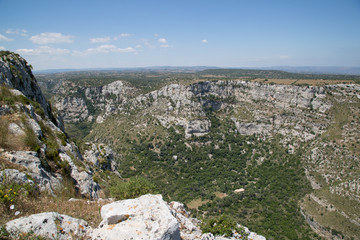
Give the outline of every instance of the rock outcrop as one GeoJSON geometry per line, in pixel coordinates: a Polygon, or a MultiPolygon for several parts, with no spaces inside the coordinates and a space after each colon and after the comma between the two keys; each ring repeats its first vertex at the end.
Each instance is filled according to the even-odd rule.
{"type": "Polygon", "coordinates": [[[91,228],[86,221],[79,219],[73,218],[69,216],[60,214],[56,212],[45,212],[25,217],[19,218],[9,222],[6,225],[6,229],[10,234],[11,237],[15,239],[19,238],[23,234],[32,234],[36,236],[40,236],[49,239],[57,239],[61,240],[74,239],[85,239],[91,232],[91,228]]]}
{"type": "MultiPolygon", "coordinates": [[[[48,171],[43,167],[40,159],[37,152],[29,151],[13,151],[9,152],[2,152],[0,156],[15,164],[26,168],[26,172],[33,180],[37,185],[41,191],[46,191],[52,194],[54,193],[54,190],[59,189],[62,185],[62,178],[61,174],[57,173],[53,173],[48,171]]],[[[10,174],[10,169],[6,169],[3,174],[9,179],[6,179],[10,181],[12,180],[16,182],[18,179],[19,174],[23,176],[25,175],[27,180],[25,182],[31,181],[25,173],[12,174],[10,174]]],[[[22,179],[25,180],[25,178],[22,179]]]]}
{"type": "Polygon", "coordinates": [[[90,146],[90,149],[84,151],[84,159],[97,167],[98,167],[104,170],[110,170],[116,172],[114,173],[118,173],[117,170],[117,164],[115,161],[115,154],[112,149],[108,146],[104,144],[87,143],[88,146],[90,146]]]}
{"type": "MultiPolygon", "coordinates": [[[[103,220],[98,227],[93,229],[86,221],[54,212],[47,212],[36,214],[26,217],[19,218],[9,222],[5,225],[6,229],[14,239],[24,234],[31,234],[52,239],[72,239],[117,240],[138,239],[161,240],[217,240],[244,239],[245,235],[235,234],[230,239],[222,236],[215,236],[210,233],[202,233],[199,226],[201,222],[194,218],[190,218],[190,213],[186,211],[182,203],[176,202],[167,203],[163,200],[161,195],[155,195],[147,194],[135,199],[130,199],[118,201],[105,205],[101,209],[101,216],[103,220]]],[[[266,239],[244,227],[248,240],[266,240],[266,239]]]]}
{"type": "MultiPolygon", "coordinates": [[[[331,108],[331,104],[326,98],[327,91],[332,88],[327,87],[282,85],[275,85],[252,82],[230,80],[226,81],[201,82],[186,86],[179,84],[171,84],[152,92],[134,97],[135,90],[125,86],[120,80],[98,88],[79,86],[85,92],[84,96],[63,93],[56,97],[56,105],[67,122],[74,122],[95,119],[97,123],[103,123],[108,116],[119,113],[127,114],[135,111],[143,111],[150,114],[159,120],[160,124],[166,127],[173,125],[183,126],[186,137],[207,135],[211,128],[211,124],[206,113],[206,109],[221,110],[229,107],[233,108],[235,113],[232,119],[239,133],[245,135],[257,134],[266,137],[271,136],[275,131],[287,136],[287,143],[296,138],[305,141],[313,139],[316,134],[321,134],[323,126],[319,124],[308,124],[307,117],[307,111],[311,111],[319,117],[325,117],[327,111],[331,108]],[[92,114],[88,114],[88,110],[86,102],[90,102],[94,110],[92,114]],[[258,106],[261,101],[262,107],[258,106]]],[[[68,90],[70,84],[65,84],[63,88],[68,90]]]]}
{"type": "Polygon", "coordinates": [[[86,105],[84,99],[83,99],[79,97],[75,97],[69,96],[71,97],[62,98],[56,101],[55,103],[55,107],[62,113],[62,117],[64,121],[68,121],[77,122],[85,121],[89,115],[87,106],[86,105]]]}
{"type": "MultiPolygon", "coordinates": [[[[63,187],[63,179],[70,177],[73,181],[75,188],[82,196],[97,199],[100,186],[93,179],[93,172],[81,155],[75,144],[70,141],[66,135],[61,117],[55,118],[55,115],[40,89],[30,67],[25,60],[15,53],[7,52],[1,52],[2,56],[0,59],[0,83],[3,85],[1,89],[2,94],[6,94],[6,100],[10,103],[1,106],[0,114],[1,120],[5,130],[2,142],[0,148],[0,157],[10,165],[17,166],[18,170],[6,169],[2,171],[2,179],[18,182],[34,182],[40,191],[46,191],[51,194],[55,194],[56,190],[63,187]]],[[[116,165],[111,151],[107,147],[105,152],[106,162],[105,166],[116,171],[116,165]]],[[[93,156],[93,161],[103,161],[103,159],[96,160],[97,156],[93,156]]]]}
{"type": "Polygon", "coordinates": [[[55,92],[54,100],[56,108],[60,111],[65,122],[72,122],[91,121],[95,119],[104,119],[108,116],[116,111],[117,107],[136,91],[135,89],[122,81],[118,80],[106,85],[97,87],[74,86],[74,84],[66,81],[62,82],[58,89],[55,92]]]}
{"type": "Polygon", "coordinates": [[[101,216],[103,220],[100,224],[98,229],[95,229],[92,234],[92,239],[157,239],[161,240],[180,239],[179,225],[176,219],[171,213],[166,203],[162,199],[161,195],[145,195],[135,199],[130,199],[116,202],[103,206],[101,210],[101,216]]]}
{"type": "Polygon", "coordinates": [[[0,83],[10,87],[18,90],[28,98],[39,103],[44,111],[45,115],[52,121],[60,128],[64,130],[61,118],[56,118],[53,113],[50,105],[43,94],[38,84],[36,79],[31,71],[32,67],[27,63],[25,59],[21,58],[18,54],[9,52],[9,53],[5,55],[0,58],[0,83]]]}

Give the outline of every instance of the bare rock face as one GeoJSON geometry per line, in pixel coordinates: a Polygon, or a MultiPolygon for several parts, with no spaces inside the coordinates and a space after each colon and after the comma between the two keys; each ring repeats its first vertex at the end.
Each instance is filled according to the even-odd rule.
{"type": "Polygon", "coordinates": [[[28,151],[15,151],[11,152],[4,152],[0,154],[4,159],[8,159],[11,162],[24,167],[27,169],[27,173],[34,179],[34,181],[38,186],[41,191],[46,191],[52,194],[54,190],[60,188],[62,185],[62,178],[60,174],[48,172],[47,170],[42,167],[41,161],[36,152],[28,151]]]}
{"type": "Polygon", "coordinates": [[[84,99],[83,99],[79,97],[75,97],[69,96],[70,97],[61,98],[57,98],[55,102],[55,105],[58,110],[63,113],[62,116],[64,120],[64,121],[68,121],[77,122],[86,120],[89,115],[89,113],[86,105],[84,99]]]}
{"type": "Polygon", "coordinates": [[[54,117],[50,104],[47,101],[40,88],[31,70],[31,66],[27,63],[25,59],[21,58],[18,54],[9,52],[9,54],[0,58],[0,83],[6,85],[10,87],[18,90],[28,98],[39,103],[43,109],[46,116],[52,121],[59,127],[64,131],[62,120],[54,117]]]}
{"type": "Polygon", "coordinates": [[[185,136],[187,137],[191,137],[191,135],[200,136],[206,135],[209,131],[210,130],[211,122],[208,120],[190,120],[186,125],[185,132],[185,136]]]}
{"type": "Polygon", "coordinates": [[[33,185],[35,183],[31,180],[27,178],[29,177],[24,173],[20,172],[19,170],[13,169],[5,169],[2,171],[0,171],[0,183],[1,183],[12,182],[16,183],[20,185],[29,184],[33,185]]]}
{"type": "Polygon", "coordinates": [[[93,143],[92,142],[91,147],[89,150],[85,150],[84,155],[85,160],[104,170],[110,170],[116,172],[117,168],[117,164],[115,161],[114,153],[112,149],[108,146],[104,144],[97,144],[93,143]]]}
{"type": "Polygon", "coordinates": [[[92,229],[91,228],[86,221],[79,219],[73,218],[69,216],[60,214],[55,212],[45,212],[25,217],[19,218],[9,222],[6,225],[6,230],[11,233],[11,238],[16,239],[20,237],[22,233],[32,233],[36,236],[40,236],[44,237],[48,239],[57,239],[61,240],[70,239],[85,239],[90,233],[92,229]]]}
{"type": "Polygon", "coordinates": [[[179,224],[176,219],[171,213],[169,208],[163,200],[161,195],[152,195],[148,194],[135,199],[130,199],[116,202],[106,205],[101,208],[101,216],[103,220],[100,224],[98,228],[93,231],[92,236],[93,239],[125,239],[133,239],[166,240],[180,240],[179,224]]]}
{"type": "Polygon", "coordinates": [[[199,227],[200,221],[195,218],[190,218],[190,213],[187,211],[182,203],[173,201],[169,205],[169,206],[174,217],[176,218],[180,225],[180,231],[181,239],[186,240],[201,239],[202,237],[202,232],[199,227]]]}
{"type": "MultiPolygon", "coordinates": [[[[14,102],[14,104],[1,106],[0,111],[1,116],[7,115],[5,123],[8,129],[5,138],[6,143],[0,146],[0,155],[2,159],[18,166],[21,172],[16,172],[17,170],[8,169],[1,174],[15,181],[25,182],[27,178],[31,178],[40,191],[46,191],[51,194],[55,194],[55,190],[63,187],[62,181],[65,174],[69,173],[74,183],[75,188],[84,196],[94,199],[98,198],[99,185],[93,181],[92,172],[83,159],[75,144],[70,142],[65,133],[61,117],[55,118],[55,114],[52,110],[50,105],[45,98],[32,72],[30,67],[25,60],[15,53],[1,51],[0,64],[0,83],[7,89],[7,93],[14,102]],[[75,164],[76,162],[81,168],[75,164]]],[[[74,101],[65,106],[69,109],[73,109],[74,101]]],[[[80,102],[84,100],[80,98],[80,102]]]]}
{"type": "Polygon", "coordinates": [[[133,94],[135,89],[122,81],[118,80],[106,85],[96,87],[80,86],[68,81],[63,81],[55,92],[56,92],[56,96],[54,98],[55,105],[61,114],[65,122],[70,123],[85,121],[91,121],[98,118],[97,122],[100,123],[108,116],[116,112],[119,105],[126,101],[127,97],[133,94]]]}
{"type": "Polygon", "coordinates": [[[60,153],[59,155],[62,160],[68,162],[70,166],[71,170],[70,175],[74,181],[76,187],[80,194],[84,196],[88,197],[92,199],[97,199],[98,197],[98,191],[100,190],[100,186],[95,182],[93,180],[92,175],[91,173],[86,171],[86,170],[81,171],[72,160],[71,157],[64,153],[60,153]]]}

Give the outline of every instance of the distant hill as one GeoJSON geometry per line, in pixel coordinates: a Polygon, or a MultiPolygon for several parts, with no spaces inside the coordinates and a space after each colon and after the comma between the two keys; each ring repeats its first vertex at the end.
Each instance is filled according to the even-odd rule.
{"type": "Polygon", "coordinates": [[[66,72],[89,71],[141,71],[145,72],[152,71],[175,72],[194,72],[206,70],[211,69],[231,69],[236,70],[243,69],[252,70],[250,69],[259,70],[278,70],[292,73],[315,74],[325,74],[348,75],[360,75],[360,67],[349,67],[315,66],[301,66],[297,67],[291,66],[284,66],[262,67],[257,67],[251,68],[247,67],[237,68],[224,68],[213,66],[152,66],[148,67],[142,67],[120,68],[94,68],[72,69],[49,69],[32,71],[36,74],[57,73],[66,72]]]}
{"type": "Polygon", "coordinates": [[[140,67],[118,68],[93,68],[71,69],[48,69],[32,71],[36,74],[58,73],[64,72],[93,71],[139,71],[143,72],[154,71],[162,72],[160,71],[167,72],[193,72],[200,71],[208,69],[217,69],[220,67],[212,66],[152,66],[148,67],[140,67]]]}
{"type": "Polygon", "coordinates": [[[280,70],[294,73],[298,73],[319,74],[332,74],[351,75],[360,75],[360,67],[345,67],[325,66],[302,66],[298,67],[288,66],[273,66],[275,67],[260,68],[258,69],[276,70],[280,70]]]}

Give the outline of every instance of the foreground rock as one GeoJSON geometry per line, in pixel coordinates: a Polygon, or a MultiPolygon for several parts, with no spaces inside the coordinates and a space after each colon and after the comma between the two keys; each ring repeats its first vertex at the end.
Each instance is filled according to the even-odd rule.
{"type": "Polygon", "coordinates": [[[101,210],[101,216],[103,220],[100,224],[98,228],[93,231],[92,236],[93,239],[105,239],[109,240],[114,239],[154,239],[164,240],[169,239],[180,240],[179,224],[176,219],[171,213],[165,201],[164,202],[161,195],[151,195],[147,194],[135,199],[130,199],[116,202],[103,206],[101,210]]]}
{"type": "Polygon", "coordinates": [[[203,234],[199,226],[201,222],[198,219],[190,217],[190,213],[186,211],[183,204],[178,202],[172,202],[168,204],[163,200],[161,195],[155,195],[147,194],[135,199],[129,199],[115,202],[105,205],[101,209],[101,216],[103,220],[96,229],[92,229],[86,221],[54,212],[47,212],[24,217],[11,221],[6,224],[6,229],[11,235],[10,237],[15,239],[22,235],[27,234],[43,237],[50,239],[68,239],[121,240],[129,239],[164,240],[223,240],[236,239],[267,240],[262,236],[258,235],[244,227],[246,237],[234,232],[232,237],[228,238],[221,236],[215,236],[209,232],[203,234]]]}
{"type": "Polygon", "coordinates": [[[25,234],[32,234],[36,236],[41,236],[50,239],[83,239],[88,236],[92,229],[91,228],[86,221],[79,219],[73,218],[69,216],[60,214],[55,212],[46,212],[44,213],[36,214],[26,217],[19,218],[9,222],[6,225],[6,230],[10,233],[12,238],[16,239],[25,234]]]}

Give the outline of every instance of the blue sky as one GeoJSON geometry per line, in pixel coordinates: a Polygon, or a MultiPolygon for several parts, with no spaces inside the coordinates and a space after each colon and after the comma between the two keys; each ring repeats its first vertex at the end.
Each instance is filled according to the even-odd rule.
{"type": "Polygon", "coordinates": [[[157,1],[143,0],[122,1],[98,0],[77,1],[37,0],[0,0],[0,49],[18,52],[32,64],[35,70],[67,68],[99,68],[159,66],[199,66],[242,67],[297,66],[360,66],[360,0],[224,0],[220,1],[208,0],[157,1]]]}

